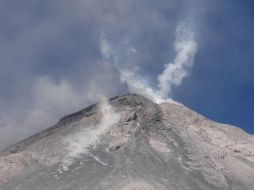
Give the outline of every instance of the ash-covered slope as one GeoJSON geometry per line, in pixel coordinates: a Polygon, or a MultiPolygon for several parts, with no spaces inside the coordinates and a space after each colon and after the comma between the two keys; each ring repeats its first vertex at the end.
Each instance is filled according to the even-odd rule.
{"type": "Polygon", "coordinates": [[[0,155],[0,190],[7,190],[141,190],[212,189],[246,189],[253,190],[254,184],[254,137],[235,127],[216,123],[211,121],[183,106],[171,103],[156,104],[143,97],[135,95],[126,95],[111,99],[109,103],[105,103],[101,105],[93,105],[81,111],[65,117],[53,127],[29,138],[4,151],[0,155]]]}

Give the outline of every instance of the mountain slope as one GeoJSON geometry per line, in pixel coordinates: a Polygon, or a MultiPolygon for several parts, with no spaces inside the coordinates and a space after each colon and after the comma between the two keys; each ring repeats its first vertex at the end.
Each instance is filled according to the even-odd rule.
{"type": "Polygon", "coordinates": [[[65,117],[54,126],[19,143],[4,151],[0,155],[0,190],[86,190],[97,189],[120,190],[145,189],[149,190],[202,189],[247,189],[252,190],[254,185],[254,137],[235,127],[216,123],[211,121],[187,108],[181,105],[170,103],[156,104],[141,96],[133,95],[126,95],[111,99],[109,103],[96,104],[78,112],[65,117]]]}

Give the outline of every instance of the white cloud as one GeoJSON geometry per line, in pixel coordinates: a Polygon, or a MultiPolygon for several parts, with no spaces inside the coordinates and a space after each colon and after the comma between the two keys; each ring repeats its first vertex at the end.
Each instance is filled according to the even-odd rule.
{"type": "Polygon", "coordinates": [[[33,91],[34,103],[33,102],[34,107],[29,111],[23,123],[23,126],[30,127],[34,131],[38,131],[49,126],[54,124],[60,116],[70,113],[74,111],[84,103],[83,99],[86,99],[80,95],[77,90],[74,89],[71,84],[64,80],[57,83],[52,82],[49,78],[45,77],[39,79],[34,87],[33,91]]]}
{"type": "Polygon", "coordinates": [[[23,117],[19,119],[12,119],[13,116],[1,115],[0,122],[0,134],[1,142],[0,149],[8,146],[18,140],[21,140],[27,136],[33,134],[49,127],[53,125],[57,122],[59,118],[65,115],[73,112],[85,104],[88,99],[80,94],[80,92],[73,88],[73,86],[67,81],[63,80],[58,83],[53,82],[50,78],[44,77],[38,79],[35,83],[33,90],[33,100],[31,100],[32,107],[28,109],[24,109],[22,113],[18,113],[18,115],[22,115],[23,117]]]}

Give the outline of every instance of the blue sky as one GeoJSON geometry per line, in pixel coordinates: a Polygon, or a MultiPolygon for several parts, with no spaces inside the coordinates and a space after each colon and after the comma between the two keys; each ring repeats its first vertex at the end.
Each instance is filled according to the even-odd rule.
{"type": "Polygon", "coordinates": [[[254,56],[253,52],[254,48],[254,41],[253,34],[254,28],[253,1],[234,1],[223,1],[223,3],[218,3],[216,7],[209,10],[209,17],[205,18],[205,25],[201,32],[202,39],[201,46],[196,58],[195,64],[192,70],[190,77],[184,81],[183,85],[175,90],[175,98],[184,103],[188,106],[200,113],[212,119],[220,122],[233,124],[242,128],[250,133],[254,134],[254,127],[252,123],[254,114],[254,56]]]}
{"type": "Polygon", "coordinates": [[[158,1],[150,0],[79,0],[75,1],[67,0],[34,0],[30,1],[18,0],[0,0],[0,104],[0,126],[1,148],[52,125],[64,115],[80,109],[92,103],[97,100],[95,94],[103,94],[109,97],[129,92],[128,86],[120,81],[119,70],[110,64],[105,63],[105,57],[101,50],[101,37],[103,33],[118,54],[118,67],[137,70],[138,75],[152,88],[156,89],[158,85],[158,75],[164,70],[164,65],[174,61],[176,54],[174,47],[177,26],[183,21],[191,22],[198,48],[193,59],[193,65],[187,68],[188,74],[179,85],[175,85],[170,92],[169,97],[216,121],[235,125],[253,134],[254,130],[252,123],[254,112],[254,39],[253,35],[254,27],[253,2],[236,0],[162,0],[158,1]]]}

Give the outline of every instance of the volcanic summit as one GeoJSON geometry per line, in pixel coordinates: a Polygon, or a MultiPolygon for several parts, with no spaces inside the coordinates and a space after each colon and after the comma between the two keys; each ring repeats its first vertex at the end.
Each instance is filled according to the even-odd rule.
{"type": "Polygon", "coordinates": [[[0,157],[0,190],[7,190],[173,190],[208,189],[253,190],[254,184],[254,136],[251,135],[236,127],[211,121],[186,107],[177,103],[169,102],[157,104],[142,96],[129,94],[110,99],[90,106],[80,111],[64,117],[54,126],[32,136],[1,152],[0,157]]]}

